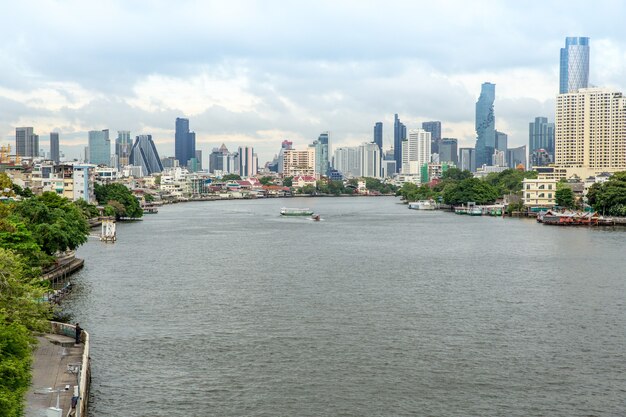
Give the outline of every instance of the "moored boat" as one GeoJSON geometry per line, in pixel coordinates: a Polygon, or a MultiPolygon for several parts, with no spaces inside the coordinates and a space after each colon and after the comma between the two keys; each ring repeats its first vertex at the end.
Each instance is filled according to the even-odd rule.
{"type": "Polygon", "coordinates": [[[411,202],[407,205],[409,209],[420,210],[435,210],[436,208],[436,203],[432,200],[419,200],[421,201],[411,202]]]}

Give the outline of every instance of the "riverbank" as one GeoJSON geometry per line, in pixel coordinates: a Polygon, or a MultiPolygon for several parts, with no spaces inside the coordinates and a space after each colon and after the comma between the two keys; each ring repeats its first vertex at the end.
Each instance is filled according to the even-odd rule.
{"type": "Polygon", "coordinates": [[[49,333],[41,334],[36,336],[38,343],[33,355],[32,376],[31,386],[26,397],[26,416],[64,416],[71,415],[79,417],[86,417],[91,377],[91,372],[89,355],[90,349],[89,332],[82,331],[81,344],[76,345],[74,340],[75,326],[56,322],[51,322],[49,333]],[[73,408],[73,396],[76,408],[73,408]],[[75,414],[69,414],[71,410],[75,414]]]}

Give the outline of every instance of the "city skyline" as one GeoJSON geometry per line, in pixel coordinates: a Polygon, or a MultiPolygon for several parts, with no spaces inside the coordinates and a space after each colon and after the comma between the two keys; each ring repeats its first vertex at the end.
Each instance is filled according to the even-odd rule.
{"type": "Polygon", "coordinates": [[[481,2],[470,7],[460,2],[432,5],[370,3],[366,8],[349,2],[343,4],[319,3],[315,8],[299,5],[240,3],[197,5],[186,3],[166,15],[154,7],[133,7],[114,1],[109,7],[75,4],[62,5],[32,1],[10,6],[7,23],[0,30],[5,40],[0,51],[6,62],[0,80],[0,126],[2,143],[12,143],[16,126],[34,126],[36,132],[60,132],[61,150],[69,157],[80,157],[90,130],[131,131],[133,135],[151,134],[162,155],[174,155],[173,119],[180,116],[192,120],[199,148],[206,156],[215,146],[253,146],[262,164],[279,152],[281,140],[288,139],[300,146],[311,143],[322,131],[331,131],[334,146],[355,146],[371,138],[371,125],[383,121],[383,147],[388,150],[393,140],[393,116],[396,112],[408,129],[418,128],[424,121],[441,120],[443,137],[457,137],[460,147],[474,146],[474,105],[483,82],[498,84],[497,108],[498,128],[508,134],[512,146],[527,144],[527,124],[539,116],[553,120],[559,84],[559,54],[566,37],[585,36],[591,39],[590,84],[622,90],[626,71],[626,44],[618,19],[626,7],[616,2],[600,2],[590,10],[584,2],[573,2],[566,9],[550,5],[519,5],[481,2]],[[381,30],[364,30],[379,14],[383,20],[401,16],[393,35],[381,30]],[[525,21],[540,12],[547,19],[559,17],[559,23],[529,33],[525,21]],[[185,22],[184,30],[176,23],[167,33],[126,23],[136,20],[149,22],[185,22]],[[433,22],[410,26],[411,15],[430,15],[433,22]],[[110,28],[105,36],[87,29],[98,21],[110,28]],[[313,20],[324,15],[329,31],[320,34],[313,20]],[[438,30],[437,20],[456,28],[450,35],[438,30]],[[507,21],[508,31],[487,22],[507,21]]]}

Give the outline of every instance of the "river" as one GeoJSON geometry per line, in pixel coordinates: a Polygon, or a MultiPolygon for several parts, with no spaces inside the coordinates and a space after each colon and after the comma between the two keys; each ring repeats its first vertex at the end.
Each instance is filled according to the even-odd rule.
{"type": "Polygon", "coordinates": [[[626,228],[565,228],[544,226],[526,219],[457,216],[451,213],[410,211],[395,198],[354,198],[278,199],[189,203],[162,207],[157,215],[147,215],[142,222],[118,224],[118,243],[106,244],[93,239],[78,251],[87,266],[73,278],[74,289],[63,305],[91,335],[93,373],[90,416],[448,416],[593,416],[624,415],[626,408],[626,228]],[[278,216],[281,206],[307,206],[321,214],[322,221],[278,216]]]}

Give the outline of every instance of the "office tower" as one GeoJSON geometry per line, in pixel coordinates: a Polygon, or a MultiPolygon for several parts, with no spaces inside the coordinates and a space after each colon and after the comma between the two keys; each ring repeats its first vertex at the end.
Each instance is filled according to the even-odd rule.
{"type": "Polygon", "coordinates": [[[560,79],[559,92],[560,94],[576,92],[579,88],[587,88],[589,80],[589,68],[590,50],[588,37],[567,37],[565,47],[560,49],[560,79]]]}
{"type": "Polygon", "coordinates": [[[316,176],[315,166],[316,168],[316,153],[314,147],[309,146],[305,150],[285,149],[283,155],[283,173],[285,177],[298,175],[309,176],[316,176]]]}
{"type": "Polygon", "coordinates": [[[176,118],[175,129],[175,156],[181,166],[187,166],[189,160],[195,157],[195,152],[196,148],[195,141],[195,132],[190,132],[189,127],[189,120],[184,118],[176,118]]]}
{"type": "Polygon", "coordinates": [[[115,153],[118,167],[129,165],[130,154],[133,144],[132,144],[129,131],[118,131],[118,135],[115,142],[115,153]]]}
{"type": "Polygon", "coordinates": [[[515,148],[511,148],[507,150],[507,164],[509,168],[516,169],[521,164],[524,169],[528,169],[527,168],[526,145],[515,148]]]}
{"type": "Polygon", "coordinates": [[[422,129],[426,130],[426,131],[431,133],[431,152],[439,154],[439,143],[441,139],[441,121],[431,121],[429,122],[422,122],[422,129]]]}
{"type": "Polygon", "coordinates": [[[495,132],[495,149],[506,153],[506,151],[508,148],[508,134],[504,133],[497,130],[495,132]]]}
{"type": "Polygon", "coordinates": [[[59,137],[59,133],[55,132],[51,132],[50,135],[50,159],[57,165],[60,161],[59,137]]]}
{"type": "Polygon", "coordinates": [[[32,127],[17,127],[16,130],[16,140],[15,151],[17,156],[24,157],[35,157],[39,156],[39,139],[38,135],[34,134],[32,127]]]}
{"type": "Polygon", "coordinates": [[[490,164],[492,155],[495,148],[495,117],[494,112],[495,90],[495,84],[486,82],[482,84],[480,97],[476,103],[476,120],[475,122],[477,137],[475,148],[475,168],[490,164]]]}
{"type": "Polygon", "coordinates": [[[506,161],[507,150],[501,151],[503,150],[495,149],[493,154],[492,157],[491,165],[494,166],[502,167],[507,166],[506,161]]]}
{"type": "Polygon", "coordinates": [[[111,158],[111,149],[109,135],[109,129],[98,131],[88,131],[88,163],[92,164],[109,166],[111,158]]]}
{"type": "Polygon", "coordinates": [[[599,88],[580,89],[576,92],[558,95],[555,125],[555,162],[557,166],[567,168],[586,168],[597,172],[602,171],[612,172],[626,169],[626,101],[621,92],[609,89],[599,88]]]}
{"type": "Polygon", "coordinates": [[[381,122],[376,122],[374,126],[373,143],[375,143],[378,145],[381,152],[382,154],[383,140],[383,123],[381,122]]]}
{"type": "Polygon", "coordinates": [[[195,156],[197,163],[196,171],[202,171],[203,167],[202,162],[202,150],[196,150],[195,152],[195,156]]]}
{"type": "Polygon", "coordinates": [[[361,171],[360,164],[358,157],[358,149],[355,147],[344,147],[335,149],[333,156],[333,167],[345,177],[358,177],[361,171]]]}
{"type": "Polygon", "coordinates": [[[396,166],[399,171],[402,167],[402,142],[406,137],[406,126],[400,122],[397,113],[394,116],[394,159],[396,162],[396,166]]]}
{"type": "Polygon", "coordinates": [[[360,169],[359,176],[364,177],[381,178],[381,152],[379,146],[375,143],[365,143],[358,146],[357,150],[358,154],[357,157],[359,161],[360,169]]]}
{"type": "Polygon", "coordinates": [[[325,132],[320,134],[317,140],[313,142],[310,146],[315,149],[315,167],[316,175],[323,176],[327,176],[330,169],[329,158],[329,132],[325,132]]]}
{"type": "Polygon", "coordinates": [[[164,157],[162,158],[161,159],[161,163],[164,169],[167,168],[175,168],[179,166],[178,161],[175,157],[164,157]]]}
{"type": "Polygon", "coordinates": [[[459,148],[459,163],[458,167],[462,170],[466,170],[472,172],[476,171],[475,150],[474,148],[459,148]]]}
{"type": "Polygon", "coordinates": [[[209,156],[209,172],[214,174],[217,170],[223,173],[228,173],[233,171],[234,167],[229,165],[229,156],[231,155],[226,146],[223,143],[220,148],[214,148],[209,156]]]}
{"type": "Polygon", "coordinates": [[[144,175],[151,175],[154,173],[159,173],[163,171],[163,165],[159,157],[157,150],[153,141],[151,135],[138,135],[130,152],[129,161],[132,166],[141,166],[144,175]]]}
{"type": "Polygon", "coordinates": [[[423,129],[411,129],[409,131],[407,139],[402,142],[402,166],[401,170],[402,174],[419,174],[423,165],[430,162],[431,146],[431,133],[426,131],[423,129]]]}
{"type": "Polygon", "coordinates": [[[458,166],[458,143],[457,139],[451,138],[442,138],[439,143],[439,162],[442,163],[451,162],[458,166]]]}
{"type": "Polygon", "coordinates": [[[253,147],[244,147],[238,147],[238,157],[239,175],[242,177],[252,177],[256,175],[257,171],[257,160],[253,147]]]}
{"type": "Polygon", "coordinates": [[[534,122],[529,122],[529,152],[532,166],[544,166],[554,161],[554,132],[555,128],[554,123],[548,123],[548,119],[545,117],[536,117],[534,122]]]}

